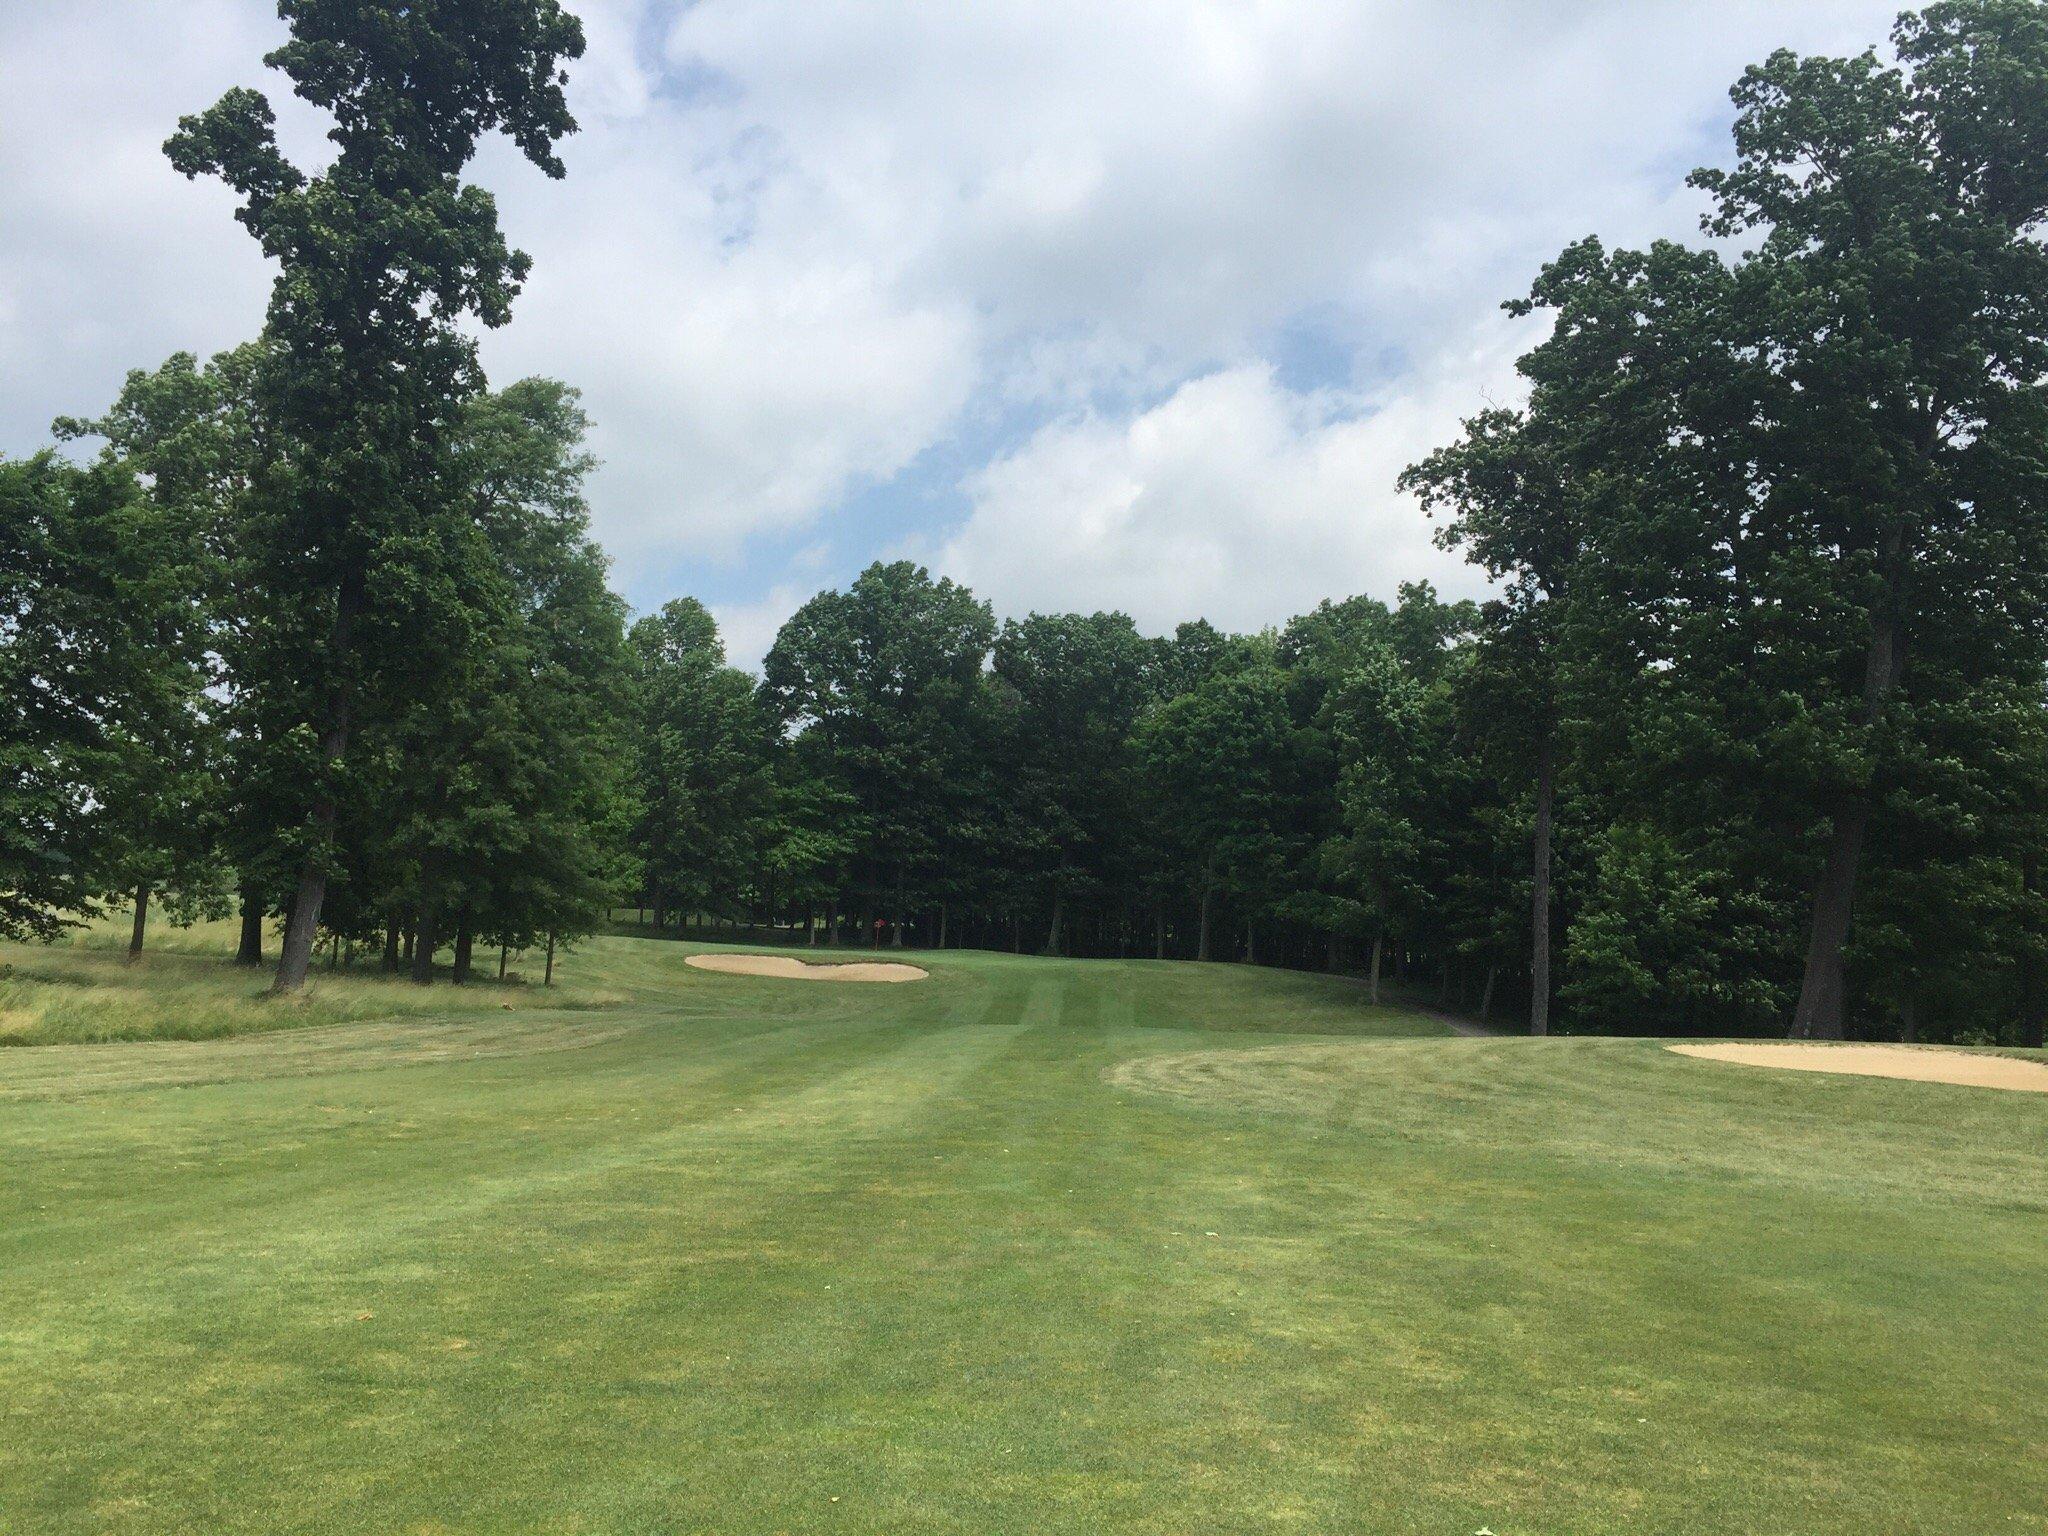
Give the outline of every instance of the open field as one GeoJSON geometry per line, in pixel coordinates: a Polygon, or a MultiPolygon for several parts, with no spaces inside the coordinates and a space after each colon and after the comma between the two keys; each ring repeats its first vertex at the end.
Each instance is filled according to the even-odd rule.
{"type": "Polygon", "coordinates": [[[909,953],[932,976],[911,986],[818,985],[688,968],[695,945],[604,938],[566,959],[560,988],[413,989],[360,976],[327,981],[272,1034],[256,977],[168,948],[130,972],[111,953],[11,950],[10,1019],[46,990],[86,989],[105,1017],[65,1014],[70,1037],[234,1034],[231,1038],[0,1051],[0,1532],[1155,1533],[2037,1533],[2048,1531],[2048,1099],[2030,1094],[1728,1066],[1631,1040],[1454,1040],[1421,1014],[1368,1008],[1354,983],[1239,967],[909,953]],[[209,1029],[208,1011],[231,1003],[237,1030],[209,1029]]]}

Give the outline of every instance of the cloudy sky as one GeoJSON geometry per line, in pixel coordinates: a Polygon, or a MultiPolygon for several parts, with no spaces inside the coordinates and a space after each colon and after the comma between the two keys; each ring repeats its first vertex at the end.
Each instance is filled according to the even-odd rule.
{"type": "MultiPolygon", "coordinates": [[[[1485,404],[1514,397],[1512,359],[1532,333],[1497,310],[1561,244],[1590,232],[1621,243],[1692,232],[1698,211],[1682,173],[1725,156],[1729,82],[1773,47],[1849,52],[1884,37],[1892,0],[1201,0],[572,0],[592,40],[570,88],[584,130],[564,148],[569,179],[550,183],[496,145],[477,167],[536,270],[511,327],[486,343],[494,379],[544,371],[580,386],[597,424],[593,513],[620,587],[639,608],[690,592],[718,609],[737,660],[753,661],[794,604],[878,558],[908,555],[968,582],[1005,612],[1115,606],[1155,631],[1197,614],[1238,629],[1275,622],[1320,600],[1425,577],[1456,593],[1476,588],[1392,485],[1401,468],[1485,404]]],[[[128,368],[242,341],[259,328],[270,277],[220,187],[177,178],[158,149],[176,119],[235,83],[261,84],[279,104],[288,149],[317,157],[321,126],[258,62],[281,32],[265,0],[70,0],[0,7],[0,453],[40,447],[52,416],[103,408],[128,368]]]]}

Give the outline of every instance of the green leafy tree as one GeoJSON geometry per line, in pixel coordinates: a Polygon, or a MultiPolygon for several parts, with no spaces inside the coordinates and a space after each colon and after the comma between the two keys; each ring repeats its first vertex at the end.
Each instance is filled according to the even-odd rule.
{"type": "Polygon", "coordinates": [[[765,841],[781,841],[768,828],[777,793],[771,763],[773,724],[750,675],[728,665],[713,616],[695,599],[678,599],[633,626],[630,637],[634,668],[635,749],[640,798],[632,840],[659,928],[672,912],[731,910],[736,894],[760,872],[765,841]]]}
{"type": "Polygon", "coordinates": [[[1012,726],[1017,746],[1008,788],[1023,835],[1029,878],[1046,891],[1049,913],[1045,952],[1061,954],[1067,901],[1100,895],[1123,873],[1134,808],[1129,739],[1146,698],[1148,647],[1127,615],[1036,615],[1006,623],[994,642],[993,677],[1015,699],[1012,726]]]}
{"type": "Polygon", "coordinates": [[[1547,1034],[1552,994],[1552,862],[1560,745],[1560,657],[1564,603],[1583,543],[1566,448],[1556,440],[1579,418],[1574,412],[1550,410],[1540,390],[1528,412],[1488,411],[1467,422],[1463,439],[1404,472],[1401,485],[1418,496],[1426,510],[1449,514],[1437,540],[1442,547],[1462,549],[1496,581],[1499,593],[1483,610],[1482,644],[1486,647],[1486,707],[1466,718],[1487,722],[1486,745],[1491,759],[1532,783],[1530,950],[1531,960],[1530,1033],[1547,1034]]]}
{"type": "Polygon", "coordinates": [[[765,660],[763,695],[785,728],[797,729],[820,774],[849,795],[862,845],[850,863],[850,885],[868,913],[879,900],[891,915],[892,941],[901,945],[911,902],[934,895],[970,800],[984,744],[979,737],[983,672],[996,629],[990,608],[965,589],[909,562],[871,565],[845,592],[823,592],[799,608],[779,632],[765,660]]]}
{"type": "Polygon", "coordinates": [[[784,748],[770,758],[772,779],[766,811],[759,818],[760,858],[770,884],[793,906],[802,904],[807,942],[817,944],[819,932],[817,907],[823,902],[828,908],[825,930],[829,941],[836,941],[836,912],[831,906],[841,883],[847,862],[860,842],[852,821],[853,799],[832,780],[814,772],[811,755],[784,748]]]}
{"type": "Polygon", "coordinates": [[[1378,1003],[1384,945],[1389,934],[1413,931],[1420,917],[1426,873],[1423,781],[1427,773],[1424,689],[1403,670],[1391,647],[1379,647],[1359,657],[1342,682],[1333,706],[1341,759],[1339,790],[1341,834],[1327,846],[1327,857],[1357,896],[1361,917],[1372,939],[1370,981],[1372,1001],[1378,1003]]]}
{"type": "Polygon", "coordinates": [[[80,469],[47,454],[0,464],[0,934],[50,939],[110,891],[137,897],[136,947],[150,892],[164,886],[195,902],[204,900],[206,839],[191,828],[206,814],[204,632],[190,600],[196,554],[189,527],[146,491],[126,464],[108,460],[80,469]]]}
{"type": "Polygon", "coordinates": [[[216,909],[223,866],[238,871],[244,910],[241,960],[259,960],[267,889],[281,873],[269,855],[277,822],[262,802],[263,688],[260,684],[261,584],[246,557],[257,512],[251,497],[263,431],[251,395],[262,348],[247,344],[200,365],[190,353],[175,354],[156,370],[132,370],[113,406],[99,419],[59,418],[54,427],[59,438],[103,438],[102,458],[133,470],[184,556],[159,574],[174,592],[165,609],[176,618],[162,627],[166,679],[178,678],[182,697],[163,698],[147,720],[124,732],[117,757],[125,783],[104,790],[120,834],[102,853],[110,886],[120,888],[135,908],[132,952],[139,952],[152,894],[166,897],[180,917],[216,909]]]}
{"type": "Polygon", "coordinates": [[[1834,688],[1808,695],[1828,763],[1824,795],[1830,830],[1816,890],[1793,1034],[1840,1037],[1844,1020],[1844,959],[1866,837],[1899,758],[1922,734],[1915,664],[1959,643],[1990,645],[1963,681],[2017,661],[2038,670],[2048,556],[2041,443],[2048,422],[2048,255],[2038,237],[2048,204],[2048,24],[2030,0],[1947,0],[1901,18],[1892,38],[1900,63],[1775,55],[1735,87],[1737,164],[1693,178],[1717,202],[1709,232],[1758,242],[1738,266],[1733,291],[1769,379],[1757,392],[1768,430],[1754,486],[1772,530],[1773,582],[1818,597],[1834,688]]]}
{"type": "Polygon", "coordinates": [[[1163,871],[1194,901],[1197,913],[1197,959],[1212,958],[1214,903],[1219,895],[1237,900],[1250,921],[1277,900],[1290,853],[1292,764],[1296,741],[1284,673],[1268,661],[1238,669],[1216,671],[1196,687],[1148,713],[1136,729],[1135,750],[1150,811],[1149,835],[1163,871]]]}
{"type": "Polygon", "coordinates": [[[1416,733],[1428,731],[1430,747],[1415,742],[1417,783],[1427,782],[1436,799],[1412,810],[1432,828],[1429,846],[1447,868],[1417,868],[1410,877],[1424,887],[1449,881],[1449,843],[1463,824],[1465,809],[1451,800],[1464,779],[1447,735],[1450,712],[1447,680],[1457,652],[1477,620],[1474,604],[1441,602],[1429,583],[1403,584],[1396,607],[1362,596],[1323,604],[1289,622],[1279,637],[1277,655],[1286,672],[1297,733],[1297,833],[1302,855],[1288,877],[1282,915],[1323,937],[1331,968],[1340,968],[1350,941],[1384,936],[1386,927],[1349,867],[1344,795],[1361,787],[1365,765],[1357,752],[1361,734],[1377,745],[1379,733],[1364,727],[1358,710],[1367,704],[1366,694],[1350,684],[1361,666],[1399,680],[1399,695],[1415,704],[1416,733]]]}
{"type": "Polygon", "coordinates": [[[563,174],[553,145],[572,128],[559,64],[582,53],[581,26],[553,0],[449,0],[369,6],[350,0],[279,0],[292,37],[266,58],[306,101],[332,114],[333,162],[311,176],[285,159],[276,142],[272,109],[260,92],[237,87],[204,113],[184,119],[165,149],[180,172],[221,176],[243,199],[237,216],[280,268],[271,298],[258,394],[280,442],[267,473],[279,507],[264,552],[265,578],[284,590],[280,607],[299,616],[300,676],[321,679],[319,703],[298,728],[311,737],[298,877],[275,985],[285,991],[303,983],[332,866],[341,798],[349,788],[351,733],[360,707],[378,694],[416,685],[421,664],[430,660],[412,604],[428,596],[407,579],[422,532],[448,510],[438,499],[443,442],[461,402],[480,389],[475,340],[462,321],[504,325],[529,263],[503,240],[490,194],[460,179],[482,136],[501,130],[547,175],[563,174]]]}
{"type": "Polygon", "coordinates": [[[581,483],[592,462],[582,446],[588,425],[575,391],[553,380],[527,379],[467,404],[450,442],[444,488],[454,511],[435,526],[455,533],[442,560],[413,567],[461,585],[459,600],[422,603],[423,611],[461,615],[465,623],[442,634],[441,691],[413,700],[366,736],[395,762],[390,870],[402,870],[417,923],[413,974],[425,981],[441,937],[453,940],[453,978],[468,980],[475,939],[487,935],[508,948],[590,932],[619,894],[628,673],[623,604],[605,585],[605,559],[589,538],[581,483]]]}

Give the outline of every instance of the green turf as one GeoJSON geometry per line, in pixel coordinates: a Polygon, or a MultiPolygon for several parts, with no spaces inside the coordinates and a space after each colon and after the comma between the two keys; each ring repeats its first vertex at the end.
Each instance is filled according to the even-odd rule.
{"type": "Polygon", "coordinates": [[[1037,1533],[2035,1533],[2048,1531],[2048,1097],[1760,1070],[1678,1058],[1644,1041],[1447,1040],[1423,1017],[1367,1009],[1355,984],[1232,967],[926,955],[932,979],[900,987],[763,980],[687,970],[682,945],[608,938],[573,958],[568,979],[612,1009],[478,1008],[221,1040],[0,1050],[0,1532],[1037,1533]]]}

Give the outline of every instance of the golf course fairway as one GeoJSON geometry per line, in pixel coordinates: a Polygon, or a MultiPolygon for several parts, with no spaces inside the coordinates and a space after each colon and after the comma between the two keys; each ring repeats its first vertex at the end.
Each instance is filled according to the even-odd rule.
{"type": "MultiPolygon", "coordinates": [[[[1696,1061],[1644,1040],[1459,1038],[1422,1013],[1368,1006],[1358,983],[1236,966],[910,952],[930,978],[909,986],[826,986],[687,966],[704,946],[616,936],[562,958],[564,1009],[536,987],[424,991],[434,1011],[209,1038],[0,1049],[0,1532],[15,1533],[960,1533],[1605,1533],[1998,1534],[2048,1529],[2048,1096],[1696,1061]]],[[[169,936],[132,985],[261,987],[169,936]]],[[[7,951],[29,982],[51,952],[7,951]]]]}

